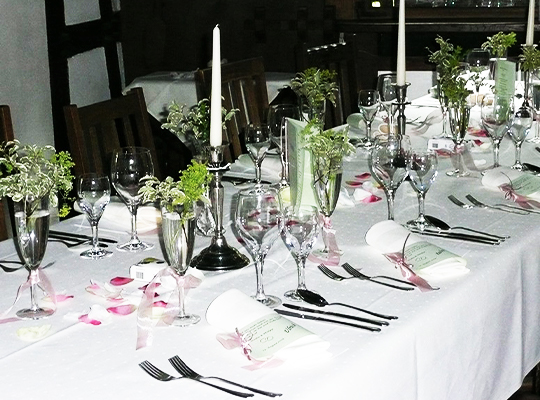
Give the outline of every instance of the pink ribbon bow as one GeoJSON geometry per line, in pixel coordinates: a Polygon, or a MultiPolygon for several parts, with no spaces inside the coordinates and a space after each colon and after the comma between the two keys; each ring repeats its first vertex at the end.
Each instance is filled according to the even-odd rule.
{"type": "Polygon", "coordinates": [[[514,189],[511,183],[506,183],[499,185],[499,188],[504,194],[505,199],[513,201],[517,203],[522,207],[528,209],[532,209],[534,205],[535,207],[540,208],[540,203],[537,201],[529,199],[526,197],[517,193],[514,189]]]}
{"type": "Polygon", "coordinates": [[[425,280],[419,276],[412,270],[410,265],[406,261],[404,256],[404,252],[396,252],[392,253],[385,254],[385,257],[399,268],[404,278],[413,283],[423,292],[426,291],[437,290],[439,289],[433,287],[425,280]]]}

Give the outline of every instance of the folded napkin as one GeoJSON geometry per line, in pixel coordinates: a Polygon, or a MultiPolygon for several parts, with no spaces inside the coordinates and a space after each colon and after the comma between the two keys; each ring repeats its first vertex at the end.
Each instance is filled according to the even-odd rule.
{"type": "Polygon", "coordinates": [[[540,177],[529,173],[517,171],[507,167],[499,167],[489,170],[487,170],[482,178],[482,184],[488,188],[495,190],[499,190],[503,192],[506,199],[514,201],[525,207],[530,208],[530,202],[537,207],[536,201],[540,201],[540,177]]]}
{"type": "Polygon", "coordinates": [[[227,348],[241,347],[248,358],[255,362],[260,362],[298,360],[304,360],[314,357],[320,357],[329,346],[329,342],[324,341],[311,332],[284,317],[250,297],[236,289],[231,289],[218,296],[209,306],[206,313],[206,318],[209,324],[227,333],[227,335],[218,335],[218,340],[227,348]]]}
{"type": "MultiPolygon", "coordinates": [[[[267,154],[262,163],[261,168],[261,175],[263,180],[268,180],[276,183],[281,177],[281,164],[280,157],[272,154],[267,154]]],[[[244,178],[255,178],[255,167],[253,162],[248,154],[241,154],[235,162],[231,165],[230,170],[227,174],[232,176],[236,176],[244,178]]]]}
{"type": "Polygon", "coordinates": [[[424,240],[421,236],[410,233],[406,228],[391,220],[387,220],[378,223],[372,226],[368,231],[365,238],[367,243],[381,253],[391,260],[393,256],[401,252],[406,240],[405,255],[404,260],[412,269],[412,271],[425,278],[444,277],[448,277],[462,274],[470,271],[466,266],[466,260],[459,256],[430,243],[424,240]]]}

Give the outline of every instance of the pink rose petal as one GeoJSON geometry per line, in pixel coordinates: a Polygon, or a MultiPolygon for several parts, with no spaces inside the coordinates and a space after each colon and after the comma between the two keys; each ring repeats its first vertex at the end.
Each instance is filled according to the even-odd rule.
{"type": "Polygon", "coordinates": [[[101,321],[96,320],[88,318],[88,314],[84,314],[86,315],[81,315],[78,319],[79,321],[87,324],[96,325],[100,325],[101,323],[101,321]]]}
{"type": "Polygon", "coordinates": [[[61,302],[65,301],[74,297],[73,295],[66,295],[58,294],[54,297],[56,298],[56,302],[61,302]]]}
{"type": "Polygon", "coordinates": [[[107,311],[113,314],[120,315],[128,315],[132,313],[136,310],[135,306],[131,304],[127,304],[129,305],[123,305],[112,307],[107,308],[107,311]]]}
{"type": "Polygon", "coordinates": [[[124,285],[133,281],[135,279],[124,277],[115,277],[110,280],[110,284],[115,286],[119,286],[124,285]]]}
{"type": "Polygon", "coordinates": [[[157,301],[153,303],[153,306],[158,307],[163,307],[163,308],[167,306],[168,303],[167,303],[163,301],[157,301]]]}
{"type": "Polygon", "coordinates": [[[367,197],[362,200],[362,202],[368,204],[368,203],[372,203],[377,202],[381,200],[381,197],[379,197],[375,195],[371,194],[373,195],[367,197]]]}
{"type": "Polygon", "coordinates": [[[366,172],[361,174],[355,175],[355,178],[362,180],[366,180],[370,179],[371,175],[370,173],[366,172]]]}
{"type": "Polygon", "coordinates": [[[362,186],[362,182],[360,181],[346,181],[346,184],[353,187],[358,187],[362,186]]]}

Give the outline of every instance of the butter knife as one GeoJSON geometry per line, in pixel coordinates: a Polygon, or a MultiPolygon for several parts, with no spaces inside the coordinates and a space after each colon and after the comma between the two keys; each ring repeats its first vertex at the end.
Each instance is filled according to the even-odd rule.
{"type": "Polygon", "coordinates": [[[489,237],[457,233],[449,232],[440,232],[428,231],[426,230],[422,231],[412,228],[408,228],[412,232],[426,236],[430,236],[458,240],[467,241],[480,244],[499,245],[501,241],[489,237]]]}
{"type": "Polygon", "coordinates": [[[387,326],[390,324],[386,321],[383,321],[372,319],[354,316],[346,314],[334,312],[308,308],[295,305],[291,304],[284,303],[283,306],[297,311],[328,315],[362,322],[369,323],[380,326],[387,326]]]}
{"type": "Polygon", "coordinates": [[[305,319],[331,323],[343,325],[363,329],[368,330],[374,332],[380,332],[381,330],[380,328],[367,326],[356,324],[350,323],[348,322],[335,320],[327,318],[313,316],[301,313],[292,312],[287,310],[274,309],[275,312],[281,315],[305,319]]]}
{"type": "MultiPolygon", "coordinates": [[[[81,239],[92,240],[92,236],[85,235],[81,234],[65,232],[53,230],[49,230],[49,236],[52,237],[62,239],[68,238],[66,239],[81,239]]],[[[99,237],[99,242],[109,243],[113,244],[118,242],[116,240],[99,237]]]]}

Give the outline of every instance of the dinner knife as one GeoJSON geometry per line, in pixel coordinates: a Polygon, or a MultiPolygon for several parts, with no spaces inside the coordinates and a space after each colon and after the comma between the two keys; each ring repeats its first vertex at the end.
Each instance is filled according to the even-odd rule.
{"type": "MultiPolygon", "coordinates": [[[[81,239],[92,240],[92,237],[87,235],[80,234],[67,232],[58,231],[54,230],[50,230],[49,232],[49,236],[58,238],[63,239],[65,238],[70,239],[81,239]]],[[[117,241],[113,239],[111,239],[99,237],[99,241],[106,243],[117,243],[117,241]]]]}
{"type": "Polygon", "coordinates": [[[450,232],[437,232],[424,230],[424,231],[417,229],[408,227],[412,232],[423,235],[457,240],[467,241],[475,243],[495,245],[499,245],[501,242],[500,240],[491,238],[486,236],[475,235],[465,234],[450,232]]]}
{"type": "Polygon", "coordinates": [[[540,172],[540,166],[538,166],[533,164],[527,163],[526,162],[522,165],[526,167],[525,171],[526,170],[527,170],[535,174],[539,174],[540,172]]]}
{"type": "Polygon", "coordinates": [[[380,332],[381,330],[380,328],[350,323],[348,322],[335,320],[327,318],[313,316],[301,313],[292,312],[287,310],[274,309],[275,312],[281,315],[311,320],[326,322],[348,326],[368,330],[374,332],[380,332]]]}
{"type": "Polygon", "coordinates": [[[386,321],[383,321],[366,318],[354,316],[346,314],[320,310],[303,307],[291,304],[284,303],[283,306],[294,310],[305,312],[309,312],[318,314],[322,314],[332,316],[348,319],[354,320],[362,322],[369,323],[380,326],[387,326],[390,324],[386,321]]]}

